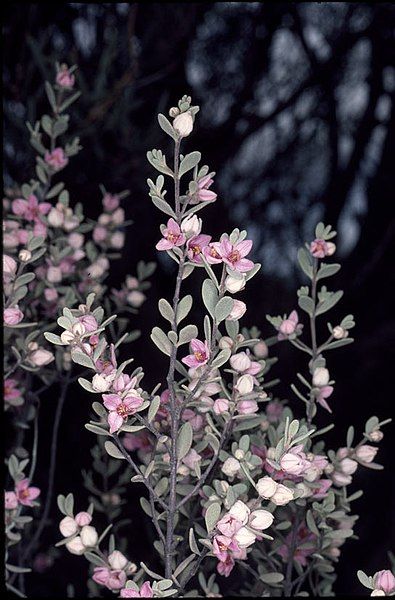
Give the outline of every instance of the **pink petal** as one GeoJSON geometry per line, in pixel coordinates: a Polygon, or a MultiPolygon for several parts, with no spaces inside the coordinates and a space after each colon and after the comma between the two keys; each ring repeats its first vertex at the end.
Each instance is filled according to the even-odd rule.
{"type": "Polygon", "coordinates": [[[199,366],[200,363],[197,361],[194,355],[189,355],[181,359],[183,363],[187,365],[189,367],[195,367],[199,366]]]}
{"type": "Polygon", "coordinates": [[[16,483],[15,488],[16,491],[19,492],[23,491],[28,488],[29,482],[30,481],[26,478],[16,483]]]}
{"type": "Polygon", "coordinates": [[[173,248],[174,244],[168,240],[164,238],[163,237],[156,245],[156,249],[159,250],[167,250],[173,248]]]}
{"type": "Polygon", "coordinates": [[[298,322],[298,314],[296,310],[293,310],[290,314],[288,318],[292,321],[297,324],[298,322]]]}
{"type": "Polygon", "coordinates": [[[180,246],[184,244],[186,240],[185,236],[182,233],[182,236],[181,234],[175,244],[176,246],[180,246]]]}
{"type": "Polygon", "coordinates": [[[231,253],[233,249],[233,247],[229,240],[229,239],[226,238],[220,242],[220,245],[218,250],[223,257],[224,257],[231,253]]]}
{"type": "Polygon", "coordinates": [[[39,496],[40,494],[41,493],[39,488],[35,487],[30,487],[29,490],[29,497],[32,501],[33,500],[39,496]]]}
{"type": "Polygon", "coordinates": [[[118,395],[114,394],[104,394],[102,395],[104,406],[109,410],[114,410],[122,403],[121,399],[118,395]]]}
{"type": "Polygon", "coordinates": [[[129,397],[125,397],[123,401],[126,406],[131,409],[138,408],[143,404],[143,400],[141,397],[133,396],[127,396],[129,397]]]}
{"type": "Polygon", "coordinates": [[[190,343],[191,348],[193,352],[206,352],[206,347],[205,343],[197,339],[192,339],[190,343]]]}
{"type": "Polygon", "coordinates": [[[176,221],[172,218],[171,217],[168,221],[167,226],[168,229],[173,233],[179,234],[180,232],[181,231],[179,226],[176,221]]]}
{"type": "Polygon", "coordinates": [[[201,189],[199,192],[199,199],[203,201],[208,202],[215,200],[217,198],[217,194],[214,192],[210,190],[205,189],[201,189]]]}
{"type": "Polygon", "coordinates": [[[110,426],[110,433],[113,433],[119,430],[123,423],[123,418],[115,412],[110,412],[108,416],[108,422],[110,426]]]}
{"type": "Polygon", "coordinates": [[[251,260],[243,258],[238,261],[237,262],[234,266],[235,269],[240,272],[245,272],[249,271],[254,267],[254,263],[251,260]]]}
{"type": "Polygon", "coordinates": [[[332,411],[325,399],[321,397],[318,397],[317,399],[318,403],[330,413],[332,413],[332,411]]]}
{"type": "Polygon", "coordinates": [[[243,240],[245,241],[238,242],[235,247],[235,249],[239,252],[242,257],[245,257],[251,250],[253,244],[252,240],[243,240]]]}

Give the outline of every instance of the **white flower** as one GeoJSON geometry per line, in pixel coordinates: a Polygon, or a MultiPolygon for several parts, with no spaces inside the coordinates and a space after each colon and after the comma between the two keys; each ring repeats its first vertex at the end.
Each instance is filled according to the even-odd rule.
{"type": "Polygon", "coordinates": [[[193,119],[191,114],[187,111],[180,114],[176,116],[173,122],[173,126],[175,130],[179,135],[181,137],[186,137],[192,132],[193,128],[193,119]]]}
{"type": "Polygon", "coordinates": [[[269,528],[273,524],[274,516],[267,510],[260,509],[252,512],[250,516],[249,523],[250,526],[255,529],[262,530],[269,528]]]}
{"type": "Polygon", "coordinates": [[[70,516],[66,516],[60,521],[59,525],[59,529],[61,533],[64,537],[68,537],[74,534],[78,531],[78,526],[75,520],[71,517],[70,516]]]}
{"type": "Polygon", "coordinates": [[[335,471],[332,475],[332,479],[335,484],[341,486],[345,486],[351,484],[352,480],[352,479],[351,475],[346,475],[337,471],[335,471]]]}
{"type": "Polygon", "coordinates": [[[18,257],[22,262],[26,262],[30,260],[32,256],[32,254],[29,250],[25,249],[24,249],[19,252],[18,257]]]}
{"type": "Polygon", "coordinates": [[[248,369],[251,365],[251,361],[248,355],[244,352],[241,352],[234,355],[230,358],[230,362],[231,366],[234,370],[239,372],[243,372],[248,369]]]}
{"type": "Polygon", "coordinates": [[[121,552],[117,551],[113,551],[108,557],[108,562],[112,569],[117,570],[121,570],[125,568],[128,563],[127,559],[121,552]]]}
{"type": "Polygon", "coordinates": [[[248,519],[251,511],[250,510],[246,504],[239,500],[237,500],[234,505],[233,505],[228,513],[239,521],[244,525],[248,522],[248,519]]]}
{"type": "Polygon", "coordinates": [[[378,448],[368,445],[363,445],[358,448],[357,449],[355,453],[356,457],[363,462],[368,463],[372,462],[374,459],[378,450],[378,448]]]}
{"type": "Polygon", "coordinates": [[[240,393],[238,394],[245,395],[251,393],[253,389],[254,385],[254,380],[252,376],[248,374],[247,375],[243,375],[239,377],[235,385],[235,389],[240,393]]]}
{"type": "Polygon", "coordinates": [[[377,442],[381,441],[383,439],[384,435],[382,431],[378,430],[374,430],[369,434],[366,436],[371,440],[369,441],[377,442]]]}
{"type": "Polygon", "coordinates": [[[70,331],[63,331],[60,337],[61,337],[61,340],[63,343],[68,345],[72,343],[75,337],[73,333],[70,331]]]}
{"type": "Polygon", "coordinates": [[[327,385],[329,381],[330,377],[328,369],[321,367],[314,369],[313,378],[313,385],[318,387],[322,387],[327,385]]]}
{"type": "Polygon", "coordinates": [[[235,293],[240,291],[244,289],[246,281],[246,276],[243,272],[240,277],[236,277],[228,275],[225,280],[225,287],[227,291],[231,293],[235,293]]]}
{"type": "Polygon", "coordinates": [[[341,471],[344,475],[352,475],[356,470],[358,466],[358,464],[356,461],[349,458],[345,458],[339,462],[339,467],[341,471]]]}
{"type": "Polygon", "coordinates": [[[137,290],[133,290],[128,294],[127,298],[127,302],[132,306],[135,308],[139,308],[144,302],[146,298],[146,297],[141,291],[137,290]]]}
{"type": "Polygon", "coordinates": [[[71,541],[66,544],[66,548],[68,549],[70,553],[77,555],[82,555],[85,551],[86,549],[84,545],[81,540],[80,536],[74,537],[71,541]]]}
{"type": "Polygon", "coordinates": [[[93,377],[92,382],[92,386],[94,390],[98,392],[103,393],[109,390],[111,386],[111,381],[107,378],[106,377],[99,374],[97,374],[93,377]]]}
{"type": "Polygon", "coordinates": [[[344,329],[340,326],[337,326],[333,328],[332,334],[335,339],[342,339],[348,337],[348,331],[344,329]]]}
{"type": "Polygon", "coordinates": [[[289,474],[300,475],[303,470],[304,466],[304,462],[303,458],[298,455],[288,452],[281,458],[280,463],[282,470],[289,474]]]}
{"type": "Polygon", "coordinates": [[[53,227],[60,227],[63,225],[64,219],[64,213],[56,208],[52,208],[48,214],[47,219],[49,224],[53,227]]]}
{"type": "Polygon", "coordinates": [[[263,498],[268,499],[272,497],[275,493],[277,489],[278,485],[271,477],[266,476],[258,480],[256,487],[258,494],[263,498]]]}
{"type": "Polygon", "coordinates": [[[87,525],[82,527],[80,534],[81,542],[82,540],[83,545],[87,547],[91,547],[95,546],[98,540],[98,535],[96,530],[93,526],[87,525]]]}
{"type": "Polygon", "coordinates": [[[60,268],[61,267],[54,266],[50,266],[47,271],[47,278],[48,282],[53,283],[57,283],[61,282],[62,278],[62,272],[60,268]]]}
{"type": "Polygon", "coordinates": [[[234,536],[234,538],[238,544],[240,548],[245,548],[251,545],[255,542],[256,538],[256,535],[251,531],[245,527],[242,527],[234,536]]]}
{"type": "Polygon", "coordinates": [[[236,475],[240,468],[240,464],[239,461],[232,457],[228,457],[223,464],[221,469],[224,474],[230,477],[232,477],[236,475]]]}
{"type": "Polygon", "coordinates": [[[191,215],[183,219],[181,223],[181,230],[185,235],[188,238],[199,235],[201,231],[202,225],[202,220],[195,215],[191,215]]]}
{"type": "Polygon", "coordinates": [[[293,500],[294,495],[292,490],[282,484],[279,484],[275,493],[270,499],[272,502],[278,506],[282,506],[293,500]]]}

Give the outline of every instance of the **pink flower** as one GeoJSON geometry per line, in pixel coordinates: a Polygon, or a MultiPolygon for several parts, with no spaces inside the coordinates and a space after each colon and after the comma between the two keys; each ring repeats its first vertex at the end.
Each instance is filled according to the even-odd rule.
{"type": "Polygon", "coordinates": [[[129,416],[135,413],[138,408],[143,404],[143,399],[139,396],[128,396],[122,399],[118,394],[103,394],[104,405],[110,412],[108,416],[108,422],[110,426],[110,434],[120,429],[124,421],[126,421],[129,416]]]}
{"type": "Polygon", "coordinates": [[[33,502],[40,494],[39,488],[35,487],[29,487],[29,479],[26,478],[16,483],[15,490],[19,503],[26,506],[33,506],[33,502]]]}
{"type": "Polygon", "coordinates": [[[93,580],[100,585],[103,585],[107,587],[110,574],[110,569],[105,567],[95,567],[94,569],[94,573],[92,577],[93,580]]]}
{"type": "Polygon", "coordinates": [[[267,418],[270,423],[278,421],[281,417],[284,409],[282,405],[278,402],[274,401],[270,401],[266,406],[266,414],[267,418]]]}
{"type": "Polygon", "coordinates": [[[257,402],[253,400],[240,400],[237,404],[237,410],[239,414],[243,415],[252,414],[258,411],[259,408],[257,402]]]}
{"type": "MultiPolygon", "coordinates": [[[[316,551],[316,536],[302,523],[299,527],[297,533],[296,548],[293,555],[294,560],[302,566],[307,566],[307,557],[316,551]],[[305,544],[312,547],[303,547],[305,544]]],[[[289,548],[291,547],[292,533],[289,533],[285,539],[287,542],[278,548],[277,553],[283,558],[284,562],[287,562],[289,554],[289,548]]]]}
{"type": "Polygon", "coordinates": [[[328,479],[321,479],[316,482],[319,486],[314,492],[313,496],[312,497],[316,499],[323,499],[327,494],[328,489],[332,486],[332,481],[328,479]]]}
{"type": "Polygon", "coordinates": [[[217,566],[217,570],[219,574],[225,577],[228,577],[233,569],[235,562],[231,555],[228,555],[224,561],[222,561],[218,562],[217,566]]]}
{"type": "Polygon", "coordinates": [[[189,261],[200,264],[203,262],[201,256],[200,256],[203,252],[204,248],[208,245],[211,240],[211,236],[203,234],[198,235],[193,237],[187,242],[188,255],[189,261]]]}
{"type": "Polygon", "coordinates": [[[107,236],[107,230],[105,227],[101,226],[96,226],[93,231],[93,240],[97,243],[99,243],[105,241],[107,236]]]}
{"type": "Polygon", "coordinates": [[[5,309],[3,314],[4,322],[7,325],[11,326],[19,324],[23,319],[24,315],[23,312],[19,309],[18,305],[13,306],[15,307],[10,307],[5,309]]]}
{"type": "Polygon", "coordinates": [[[139,597],[146,598],[153,598],[153,591],[149,582],[144,582],[141,587],[139,591],[137,591],[131,588],[126,588],[122,589],[120,593],[120,597],[125,598],[139,597]]]}
{"type": "Polygon", "coordinates": [[[233,537],[237,532],[244,524],[232,515],[228,513],[217,522],[216,528],[225,536],[229,538],[233,537]]]}
{"type": "Polygon", "coordinates": [[[51,166],[53,170],[58,171],[64,168],[68,163],[68,159],[65,154],[64,151],[61,147],[56,147],[51,153],[47,152],[44,158],[46,163],[51,166]]]}
{"type": "Polygon", "coordinates": [[[84,325],[86,332],[92,332],[98,329],[98,324],[94,316],[92,315],[87,314],[82,316],[78,318],[78,321],[84,325]]]}
{"type": "Polygon", "coordinates": [[[199,463],[200,463],[202,459],[201,455],[197,453],[194,449],[191,449],[187,454],[182,460],[182,461],[189,469],[194,470],[199,463]]]}
{"type": "Polygon", "coordinates": [[[198,181],[198,190],[196,194],[199,201],[210,202],[215,201],[217,194],[209,189],[213,183],[214,180],[209,176],[211,175],[207,175],[202,177],[198,181]]]}
{"type": "Polygon", "coordinates": [[[238,550],[239,548],[238,544],[233,539],[228,536],[222,535],[216,535],[213,540],[213,553],[221,562],[225,561],[228,555],[229,551],[233,550],[238,550]]]}
{"type": "Polygon", "coordinates": [[[246,240],[233,244],[227,238],[221,241],[219,248],[219,252],[223,258],[223,262],[230,266],[233,271],[244,272],[250,271],[254,267],[254,263],[251,260],[244,258],[251,250],[253,243],[251,240],[246,240]]]}
{"type": "Polygon", "coordinates": [[[57,74],[56,79],[56,83],[61,87],[67,89],[72,89],[75,83],[75,79],[74,75],[70,72],[67,66],[68,65],[63,64],[57,74]]]}
{"type": "Polygon", "coordinates": [[[12,404],[15,399],[20,397],[20,392],[17,388],[18,382],[14,379],[9,378],[4,380],[4,399],[6,403],[12,404]]]}
{"type": "Polygon", "coordinates": [[[106,567],[95,567],[94,569],[93,580],[100,585],[104,585],[106,587],[111,590],[119,590],[125,586],[126,580],[126,575],[124,571],[120,570],[112,570],[106,567]]]}
{"type": "Polygon", "coordinates": [[[298,328],[298,314],[296,310],[293,310],[290,314],[288,318],[283,320],[279,328],[278,340],[282,340],[287,339],[288,336],[300,330],[300,325],[298,328]]]}
{"type": "Polygon", "coordinates": [[[18,500],[16,495],[15,492],[10,491],[12,492],[5,492],[5,509],[10,510],[16,509],[18,504],[18,500]]]}
{"type": "Polygon", "coordinates": [[[103,206],[104,207],[106,211],[111,212],[118,208],[120,202],[119,197],[115,194],[106,193],[103,198],[102,200],[103,206]]]}
{"type": "Polygon", "coordinates": [[[209,264],[218,264],[222,262],[222,257],[219,251],[220,243],[218,242],[212,242],[203,248],[203,253],[205,257],[205,258],[209,264]]]}
{"type": "Polygon", "coordinates": [[[17,269],[17,264],[14,258],[5,254],[3,256],[3,279],[5,283],[12,281],[15,277],[17,269]]]}
{"type": "Polygon", "coordinates": [[[392,594],[395,590],[395,578],[393,574],[390,570],[381,570],[375,574],[373,580],[375,589],[379,589],[384,591],[386,595],[392,594]]]}
{"type": "Polygon", "coordinates": [[[45,288],[44,291],[44,296],[47,302],[54,302],[58,297],[58,293],[56,289],[54,288],[45,288]]]}
{"type": "Polygon", "coordinates": [[[29,361],[35,366],[40,367],[45,366],[51,363],[55,358],[53,353],[41,347],[40,347],[29,354],[29,361]]]}
{"type": "Polygon", "coordinates": [[[333,386],[325,386],[321,388],[320,389],[317,398],[317,402],[324,408],[329,412],[332,413],[332,411],[327,402],[326,403],[326,398],[328,398],[332,394],[334,389],[333,386]]]}
{"type": "Polygon", "coordinates": [[[227,399],[219,398],[217,399],[216,399],[213,406],[213,410],[216,415],[219,415],[229,410],[229,402],[227,399]]]}
{"type": "Polygon", "coordinates": [[[181,246],[185,243],[186,239],[184,235],[181,231],[180,227],[174,219],[171,217],[168,221],[167,226],[163,232],[163,237],[156,245],[156,250],[168,250],[176,246],[181,246]]]}
{"type": "Polygon", "coordinates": [[[200,366],[206,364],[210,356],[210,353],[207,341],[203,342],[197,339],[192,339],[190,345],[191,349],[193,353],[183,358],[182,361],[183,363],[192,368],[200,366]]]}
{"type": "Polygon", "coordinates": [[[328,245],[326,241],[321,239],[315,239],[310,245],[310,252],[314,258],[324,258],[328,253],[328,245]]]}
{"type": "Polygon", "coordinates": [[[27,220],[31,221],[40,222],[41,220],[41,216],[45,215],[49,212],[52,207],[51,203],[43,202],[40,203],[35,195],[31,194],[27,200],[23,199],[15,199],[12,203],[12,210],[15,215],[24,217],[27,220]]]}

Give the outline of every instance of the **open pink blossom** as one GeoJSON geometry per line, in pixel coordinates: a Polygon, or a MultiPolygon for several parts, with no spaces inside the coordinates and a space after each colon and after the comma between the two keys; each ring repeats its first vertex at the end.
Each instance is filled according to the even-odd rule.
{"type": "Polygon", "coordinates": [[[222,262],[222,257],[219,251],[220,242],[210,242],[208,245],[203,248],[203,254],[206,260],[209,264],[218,264],[222,262]]]}
{"type": "Polygon", "coordinates": [[[235,243],[237,244],[232,244],[229,239],[223,239],[220,244],[219,248],[219,252],[223,258],[223,262],[227,264],[233,271],[244,272],[250,271],[254,266],[254,263],[250,260],[245,258],[251,250],[253,244],[252,240],[246,240],[235,243]]]}
{"type": "Polygon", "coordinates": [[[329,479],[321,479],[316,482],[318,485],[319,483],[319,487],[315,489],[314,493],[312,497],[316,499],[322,499],[326,497],[328,490],[331,486],[333,482],[329,479]]]}
{"type": "Polygon", "coordinates": [[[12,405],[15,399],[20,398],[21,394],[17,387],[18,383],[15,379],[8,378],[4,380],[4,401],[7,403],[12,405]]]}
{"type": "Polygon", "coordinates": [[[213,552],[216,557],[222,562],[226,560],[229,551],[233,550],[237,550],[239,547],[236,541],[229,536],[221,535],[216,535],[213,540],[213,552]]]}
{"type": "Polygon", "coordinates": [[[199,201],[210,202],[215,201],[217,194],[211,190],[209,190],[214,181],[210,175],[202,176],[198,181],[198,190],[196,194],[199,200],[199,201]]]}
{"type": "Polygon", "coordinates": [[[217,570],[219,574],[225,577],[228,577],[233,569],[235,562],[233,558],[229,553],[224,561],[219,561],[217,565],[217,570]]]}
{"type": "Polygon", "coordinates": [[[122,399],[118,394],[103,394],[104,405],[110,412],[108,416],[108,422],[110,426],[110,434],[120,429],[123,423],[130,415],[134,414],[139,407],[143,404],[143,399],[139,396],[127,396],[122,399]]]}
{"type": "Polygon", "coordinates": [[[92,315],[86,314],[88,315],[82,315],[82,316],[78,318],[78,321],[84,325],[86,332],[92,332],[98,329],[98,324],[94,316],[92,315]]]}
{"type": "Polygon", "coordinates": [[[233,537],[239,530],[244,524],[235,517],[229,513],[221,518],[217,523],[216,528],[225,536],[229,538],[233,537]]]}
{"type": "Polygon", "coordinates": [[[326,401],[326,398],[330,397],[334,390],[333,386],[325,386],[321,388],[320,389],[317,398],[317,402],[324,408],[329,412],[332,413],[332,411],[330,407],[326,401]]]}
{"type": "Polygon", "coordinates": [[[36,487],[29,487],[29,479],[26,478],[16,483],[15,488],[15,492],[17,496],[19,503],[26,506],[33,506],[33,502],[40,494],[40,489],[36,487]]]}
{"type": "Polygon", "coordinates": [[[10,491],[12,492],[5,492],[5,509],[8,510],[12,510],[17,508],[18,502],[17,496],[14,492],[10,491]]]}
{"type": "Polygon", "coordinates": [[[182,362],[188,366],[194,368],[206,364],[210,356],[210,352],[209,347],[207,341],[203,342],[197,339],[192,339],[190,343],[192,354],[187,356],[182,359],[182,362]]]}
{"type": "Polygon", "coordinates": [[[64,150],[60,147],[56,147],[51,153],[47,152],[44,158],[46,163],[51,166],[53,170],[58,171],[62,169],[67,165],[69,160],[66,156],[64,150]]]}
{"type": "Polygon", "coordinates": [[[194,263],[201,264],[203,261],[201,255],[211,240],[211,236],[203,234],[198,235],[193,237],[187,242],[188,256],[189,260],[194,263]]]}
{"type": "Polygon", "coordinates": [[[94,569],[93,580],[97,583],[106,587],[111,590],[119,590],[123,588],[126,582],[126,573],[122,570],[112,570],[106,567],[96,567],[94,569]]]}
{"type": "Polygon", "coordinates": [[[316,239],[310,243],[310,252],[313,257],[318,258],[324,258],[328,253],[328,245],[326,241],[321,239],[316,239]]]}
{"type": "Polygon", "coordinates": [[[382,570],[374,574],[373,581],[375,589],[378,589],[384,591],[386,595],[391,595],[395,590],[395,578],[393,574],[390,570],[382,570]]]}
{"type": "Polygon", "coordinates": [[[12,210],[15,215],[24,217],[27,220],[36,222],[41,220],[41,217],[49,212],[52,207],[51,203],[45,202],[39,202],[37,198],[34,194],[31,194],[27,200],[23,199],[15,199],[12,203],[12,210]]]}
{"type": "Polygon", "coordinates": [[[153,598],[153,591],[149,582],[144,582],[141,587],[139,591],[137,591],[131,588],[126,588],[122,589],[120,593],[120,597],[125,598],[141,597],[142,598],[153,598]]]}
{"type": "Polygon", "coordinates": [[[103,197],[102,201],[104,209],[109,212],[113,211],[119,207],[120,201],[119,196],[115,194],[111,194],[107,192],[103,197]]]}
{"type": "Polygon", "coordinates": [[[5,309],[3,315],[4,322],[6,325],[13,326],[18,324],[22,321],[24,316],[23,312],[19,309],[18,305],[13,306],[15,307],[10,307],[5,309]]]}
{"type": "Polygon", "coordinates": [[[170,218],[168,221],[167,226],[162,233],[163,237],[156,245],[156,250],[167,250],[171,249],[176,246],[181,246],[185,243],[186,239],[182,232],[180,227],[174,219],[170,218]]]}

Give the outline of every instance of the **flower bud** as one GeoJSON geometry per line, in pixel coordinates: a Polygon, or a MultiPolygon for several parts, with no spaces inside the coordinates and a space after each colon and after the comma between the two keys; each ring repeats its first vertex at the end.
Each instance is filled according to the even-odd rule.
{"type": "Polygon", "coordinates": [[[374,585],[376,589],[381,590],[387,595],[392,594],[395,590],[395,578],[393,574],[390,570],[381,570],[374,575],[373,579],[374,585]]]}
{"type": "Polygon", "coordinates": [[[336,245],[332,242],[327,242],[326,255],[327,256],[331,256],[335,253],[336,249],[336,245]]]}
{"type": "Polygon", "coordinates": [[[97,374],[93,377],[92,382],[92,386],[95,391],[104,393],[105,392],[109,390],[111,386],[111,382],[109,381],[103,376],[99,374],[97,374]]]}
{"type": "Polygon", "coordinates": [[[384,591],[380,589],[374,589],[371,593],[370,595],[374,597],[379,596],[384,596],[386,595],[384,591]]]}
{"type": "Polygon", "coordinates": [[[339,462],[339,467],[341,471],[344,475],[352,475],[356,470],[358,466],[358,464],[356,461],[349,458],[345,458],[339,462]]]}
{"type": "Polygon", "coordinates": [[[38,367],[45,366],[52,362],[55,358],[53,353],[40,347],[29,355],[29,360],[33,365],[38,367]]]}
{"type": "Polygon", "coordinates": [[[184,219],[181,223],[181,230],[185,235],[187,239],[199,235],[201,231],[202,225],[202,220],[195,215],[190,215],[184,219]]]}
{"type": "Polygon", "coordinates": [[[253,351],[255,355],[258,359],[263,359],[267,358],[268,354],[268,349],[267,344],[263,341],[259,341],[261,342],[256,343],[254,347],[253,346],[253,351]]]}
{"type": "Polygon", "coordinates": [[[378,442],[382,440],[384,436],[383,432],[380,430],[375,430],[368,434],[367,436],[369,440],[374,442],[378,442]]]}
{"type": "Polygon", "coordinates": [[[80,512],[75,516],[75,520],[78,525],[78,526],[82,527],[90,524],[92,520],[92,516],[87,512],[83,511],[81,512],[80,512]]]}
{"type": "Polygon", "coordinates": [[[235,452],[235,457],[237,460],[241,460],[244,459],[245,454],[243,450],[239,449],[238,448],[235,452]]]}
{"type": "Polygon", "coordinates": [[[267,499],[271,498],[275,493],[277,489],[278,485],[271,477],[266,476],[258,480],[256,487],[258,493],[261,498],[267,499]]]}
{"type": "Polygon", "coordinates": [[[65,344],[71,344],[74,340],[75,337],[73,333],[69,331],[65,330],[67,331],[63,331],[60,337],[61,337],[61,341],[65,344]]]}
{"type": "Polygon", "coordinates": [[[50,266],[47,271],[47,278],[48,282],[53,283],[57,283],[61,282],[62,278],[62,272],[60,267],[56,266],[50,266]]]}
{"type": "Polygon", "coordinates": [[[234,321],[239,320],[245,313],[247,309],[246,305],[244,302],[237,300],[232,301],[234,302],[233,307],[227,318],[227,320],[234,321]]]}
{"type": "Polygon", "coordinates": [[[251,512],[249,508],[245,503],[240,500],[237,500],[230,509],[229,514],[239,521],[244,525],[248,522],[248,519],[251,512]]]}
{"type": "Polygon", "coordinates": [[[191,114],[187,111],[180,114],[175,117],[173,122],[173,126],[175,130],[179,135],[181,137],[186,137],[192,132],[193,128],[193,119],[191,114]]]}
{"type": "Polygon", "coordinates": [[[113,551],[108,557],[108,562],[113,570],[123,570],[126,566],[128,564],[128,560],[127,559],[121,552],[117,551],[113,551]]]}
{"type": "Polygon", "coordinates": [[[229,410],[229,401],[226,399],[220,398],[215,400],[213,407],[213,412],[217,415],[219,415],[229,410]]]}
{"type": "Polygon", "coordinates": [[[85,551],[86,549],[84,545],[81,540],[80,536],[74,537],[71,541],[66,544],[66,548],[68,549],[70,553],[77,555],[82,555],[85,551]]]}
{"type": "Polygon", "coordinates": [[[321,367],[314,369],[313,378],[313,385],[317,387],[321,387],[326,386],[329,382],[330,377],[328,369],[321,367]]]}
{"type": "Polygon", "coordinates": [[[335,484],[339,486],[345,486],[351,484],[352,480],[352,479],[351,475],[346,475],[340,472],[336,471],[334,471],[332,475],[332,479],[335,484]]]}
{"type": "Polygon", "coordinates": [[[48,214],[47,217],[49,225],[53,227],[60,227],[63,225],[64,219],[64,213],[56,208],[52,208],[48,214]]]}
{"type": "Polygon", "coordinates": [[[91,547],[95,546],[98,540],[98,535],[96,530],[93,526],[87,525],[82,527],[80,534],[81,542],[82,540],[83,545],[87,547],[91,547]]]}
{"type": "Polygon", "coordinates": [[[228,292],[233,293],[235,293],[240,291],[244,289],[246,281],[246,277],[244,273],[243,272],[242,277],[235,277],[228,275],[225,280],[225,288],[228,292]]]}
{"type": "Polygon", "coordinates": [[[241,548],[245,548],[251,545],[255,542],[256,538],[256,535],[248,529],[245,527],[243,527],[235,534],[234,538],[239,546],[241,548]]]}
{"type": "Polygon", "coordinates": [[[253,529],[263,530],[268,528],[273,524],[274,517],[269,511],[261,509],[252,512],[249,519],[249,524],[253,529]]]}
{"type": "Polygon", "coordinates": [[[253,389],[254,385],[254,380],[252,376],[247,374],[248,375],[243,375],[239,377],[235,385],[235,388],[237,392],[241,395],[245,395],[251,393],[253,389]]]}
{"type": "Polygon", "coordinates": [[[22,262],[27,262],[31,259],[32,255],[32,254],[29,250],[25,249],[24,249],[19,252],[18,257],[21,261],[22,262]]]}
{"type": "Polygon", "coordinates": [[[232,457],[228,457],[223,464],[221,469],[224,474],[230,477],[234,477],[238,472],[240,468],[240,464],[239,461],[232,457]]]}
{"type": "Polygon", "coordinates": [[[232,368],[236,371],[241,373],[247,370],[251,365],[251,361],[248,355],[244,352],[241,352],[231,356],[230,360],[230,364],[232,368]]]}
{"type": "Polygon", "coordinates": [[[239,414],[243,415],[252,414],[258,411],[259,409],[257,402],[254,400],[240,400],[237,404],[237,410],[239,414]]]}
{"type": "Polygon", "coordinates": [[[333,328],[332,334],[335,339],[342,339],[348,337],[348,331],[344,329],[340,326],[337,326],[333,328]]]}
{"type": "Polygon", "coordinates": [[[272,502],[278,506],[282,506],[293,500],[294,495],[292,490],[282,484],[278,484],[276,491],[270,499],[272,502]]]}
{"type": "Polygon", "coordinates": [[[66,516],[60,521],[59,525],[59,529],[61,533],[64,537],[68,537],[74,534],[78,531],[78,526],[76,522],[72,517],[68,516],[66,516]]]}
{"type": "Polygon", "coordinates": [[[219,345],[220,349],[228,349],[226,348],[232,349],[234,344],[233,340],[229,337],[228,336],[224,336],[220,338],[219,345]]]}
{"type": "Polygon", "coordinates": [[[10,256],[4,254],[3,257],[3,277],[10,279],[14,277],[16,273],[17,268],[17,264],[14,258],[10,256]]]}
{"type": "Polygon", "coordinates": [[[302,457],[296,454],[291,453],[287,453],[283,455],[280,461],[281,469],[289,474],[296,475],[300,475],[303,470],[305,465],[302,457]]]}
{"type": "Polygon", "coordinates": [[[300,497],[304,498],[309,497],[313,495],[313,491],[306,483],[300,482],[301,483],[297,483],[296,486],[297,490],[299,490],[300,494],[299,498],[300,497]]]}
{"type": "Polygon", "coordinates": [[[129,293],[127,297],[127,301],[131,306],[135,308],[139,308],[144,302],[146,298],[146,296],[141,292],[137,290],[134,290],[129,293]]]}
{"type": "Polygon", "coordinates": [[[169,110],[169,116],[173,118],[179,115],[180,114],[180,110],[176,107],[171,107],[169,110]]]}
{"type": "Polygon", "coordinates": [[[378,448],[368,445],[362,445],[356,450],[355,454],[358,459],[363,462],[368,463],[372,462],[377,454],[378,448]]]}

